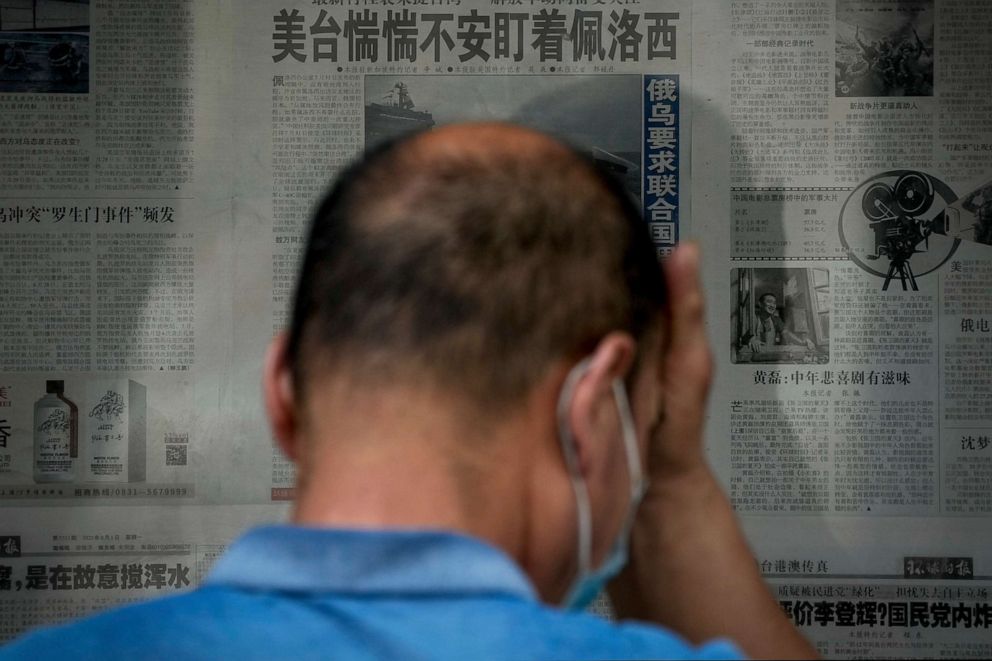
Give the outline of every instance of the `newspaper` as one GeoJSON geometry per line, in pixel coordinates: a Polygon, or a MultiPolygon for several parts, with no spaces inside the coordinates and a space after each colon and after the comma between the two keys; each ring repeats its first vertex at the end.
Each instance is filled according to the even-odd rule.
{"type": "Polygon", "coordinates": [[[0,292],[0,622],[0,638],[128,601],[192,588],[222,548],[247,525],[281,519],[293,494],[293,467],[272,447],[261,407],[259,376],[263,347],[285,321],[308,211],[338,170],[365,147],[404,133],[471,118],[514,121],[554,133],[615,172],[641,204],[659,257],[688,237],[703,244],[710,332],[718,367],[708,426],[708,453],[746,527],[758,564],[785,611],[827,657],[988,657],[992,576],[992,289],[992,119],[989,114],[992,5],[974,0],[736,0],[720,3],[661,0],[291,0],[262,2],[4,0],[0,8],[0,292]]]}

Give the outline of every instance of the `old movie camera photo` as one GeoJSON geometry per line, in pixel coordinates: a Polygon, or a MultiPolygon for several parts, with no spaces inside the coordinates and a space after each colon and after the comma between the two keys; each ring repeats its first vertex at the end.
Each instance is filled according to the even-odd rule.
{"type": "Polygon", "coordinates": [[[85,93],[89,92],[90,30],[90,0],[0,0],[0,93],[85,93]]]}
{"type": "Polygon", "coordinates": [[[895,96],[926,97],[934,95],[934,0],[837,0],[837,11],[835,41],[835,93],[837,97],[888,97],[895,96]]]}
{"type": "Polygon", "coordinates": [[[823,364],[829,362],[830,317],[831,303],[829,270],[822,268],[738,268],[731,271],[732,304],[730,329],[732,333],[731,359],[735,363],[823,364]]]}
{"type": "Polygon", "coordinates": [[[840,239],[850,259],[865,271],[882,279],[882,291],[887,290],[896,279],[904,290],[919,290],[918,279],[935,271],[948,261],[960,244],[962,216],[949,208],[957,199],[950,187],[934,176],[915,170],[894,170],[877,175],[859,185],[843,204],[839,225],[840,239]]]}

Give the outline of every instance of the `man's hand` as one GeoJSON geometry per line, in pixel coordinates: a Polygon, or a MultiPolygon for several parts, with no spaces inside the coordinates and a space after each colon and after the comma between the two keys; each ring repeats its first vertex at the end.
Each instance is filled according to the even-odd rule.
{"type": "Polygon", "coordinates": [[[652,621],[670,627],[695,643],[719,636],[733,640],[750,657],[815,658],[817,653],[788,621],[764,583],[732,509],[707,462],[703,447],[703,429],[706,405],[714,363],[705,334],[703,299],[698,270],[698,248],[691,244],[680,246],[664,264],[669,292],[670,336],[662,359],[664,419],[657,434],[649,442],[649,487],[638,514],[631,542],[631,563],[610,586],[610,594],[619,617],[652,621]]]}
{"type": "Polygon", "coordinates": [[[669,296],[669,336],[663,359],[663,421],[655,438],[649,440],[649,474],[652,479],[649,486],[662,483],[664,479],[701,470],[708,470],[702,445],[705,410],[713,372],[712,357],[705,331],[704,304],[698,269],[698,247],[693,244],[685,244],[676,250],[664,264],[669,296]]]}

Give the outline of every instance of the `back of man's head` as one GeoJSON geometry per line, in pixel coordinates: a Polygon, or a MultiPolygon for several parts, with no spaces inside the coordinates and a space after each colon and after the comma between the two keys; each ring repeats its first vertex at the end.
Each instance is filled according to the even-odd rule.
{"type": "Polygon", "coordinates": [[[627,331],[638,341],[657,328],[665,295],[660,266],[637,210],[622,187],[581,154],[537,132],[502,124],[467,124],[419,134],[371,151],[342,175],[313,218],[297,289],[286,355],[297,393],[305,399],[308,388],[327,374],[343,375],[358,382],[422,384],[464,397],[490,412],[519,401],[557,359],[578,359],[611,330],[627,331]]]}

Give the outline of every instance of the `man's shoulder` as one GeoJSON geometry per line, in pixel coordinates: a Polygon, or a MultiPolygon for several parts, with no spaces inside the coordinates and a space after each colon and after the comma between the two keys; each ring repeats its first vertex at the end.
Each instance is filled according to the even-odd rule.
{"type": "Polygon", "coordinates": [[[34,661],[50,658],[95,659],[164,657],[171,653],[185,654],[184,645],[192,640],[203,641],[206,634],[224,620],[224,610],[229,614],[235,612],[237,606],[231,594],[209,588],[201,588],[183,594],[155,599],[110,610],[64,624],[42,628],[25,635],[0,649],[0,659],[30,659],[34,661]]]}
{"type": "Polygon", "coordinates": [[[155,600],[104,613],[71,624],[39,630],[0,651],[2,659],[26,659],[193,658],[215,658],[232,654],[246,659],[289,655],[300,658],[322,655],[332,648],[351,658],[638,658],[739,658],[740,654],[732,645],[718,641],[695,647],[665,629],[642,623],[613,623],[591,614],[564,612],[537,602],[499,597],[463,599],[359,599],[347,597],[314,600],[301,595],[264,593],[208,586],[183,595],[155,600]]]}

